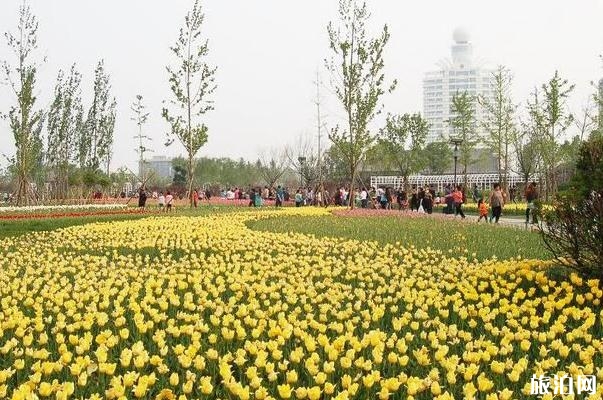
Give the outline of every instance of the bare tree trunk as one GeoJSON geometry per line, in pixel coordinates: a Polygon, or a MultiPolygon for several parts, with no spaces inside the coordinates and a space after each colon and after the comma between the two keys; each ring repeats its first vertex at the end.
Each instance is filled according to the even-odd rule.
{"type": "Polygon", "coordinates": [[[190,207],[194,206],[193,192],[193,188],[194,166],[194,161],[192,155],[189,154],[188,163],[188,192],[187,194],[189,199],[190,207]]]}

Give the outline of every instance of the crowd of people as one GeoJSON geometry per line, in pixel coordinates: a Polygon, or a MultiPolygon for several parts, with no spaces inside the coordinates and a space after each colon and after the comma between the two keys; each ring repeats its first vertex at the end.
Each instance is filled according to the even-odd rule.
{"type": "MultiPolygon", "coordinates": [[[[346,187],[340,187],[335,189],[304,187],[293,190],[279,185],[273,188],[268,186],[251,188],[246,190],[237,187],[220,190],[219,197],[226,200],[246,201],[250,207],[259,207],[271,200],[277,208],[292,201],[296,207],[311,206],[349,206],[351,201],[360,208],[407,210],[413,212],[432,214],[435,206],[442,205],[443,214],[453,214],[463,219],[466,217],[463,208],[467,201],[467,190],[461,185],[446,184],[442,191],[436,191],[430,186],[412,187],[409,193],[402,189],[387,187],[355,188],[352,192],[346,187]]],[[[475,184],[470,196],[477,207],[479,216],[478,223],[483,219],[487,222],[499,223],[505,203],[516,202],[518,191],[514,185],[507,192],[503,191],[501,185],[496,183],[485,197],[475,184]]],[[[534,211],[538,200],[538,192],[536,183],[532,182],[525,187],[524,196],[527,203],[526,212],[526,223],[536,224],[538,220],[534,211]]],[[[157,199],[159,210],[172,211],[175,196],[168,191],[164,192],[153,192],[152,196],[157,199]]],[[[193,206],[197,207],[200,201],[210,199],[212,195],[209,189],[203,190],[195,189],[192,194],[193,206]]],[[[138,194],[138,206],[144,208],[148,197],[147,192],[141,188],[138,194]]]]}

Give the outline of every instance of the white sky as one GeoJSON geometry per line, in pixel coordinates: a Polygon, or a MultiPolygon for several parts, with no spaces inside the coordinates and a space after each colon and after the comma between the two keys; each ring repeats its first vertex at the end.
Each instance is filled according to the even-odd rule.
{"type": "MultiPolygon", "coordinates": [[[[325,86],[322,92],[326,120],[333,125],[342,114],[328,89],[328,76],[324,70],[324,60],[329,54],[326,26],[329,20],[336,20],[338,0],[285,1],[281,0],[207,0],[202,2],[206,15],[205,35],[209,38],[211,59],[218,67],[215,111],[208,115],[209,140],[198,155],[256,158],[260,150],[293,142],[298,135],[315,135],[315,73],[320,69],[325,86]]],[[[549,79],[556,68],[577,87],[570,104],[573,111],[579,111],[592,92],[590,82],[603,76],[602,64],[598,56],[603,53],[603,0],[583,0],[576,2],[558,0],[504,1],[464,0],[401,1],[395,0],[369,0],[374,30],[388,22],[392,36],[385,56],[388,78],[398,78],[399,86],[395,93],[385,98],[386,111],[399,113],[422,111],[422,75],[449,55],[454,27],[465,26],[471,34],[475,54],[486,66],[507,65],[515,74],[514,95],[516,102],[523,102],[533,88],[549,79]]],[[[104,58],[118,104],[113,169],[125,164],[133,168],[136,164],[135,126],[131,119],[130,105],[137,94],[142,94],[151,114],[147,128],[156,155],[177,155],[184,152],[176,143],[167,149],[163,146],[167,126],[160,116],[162,101],[170,95],[165,66],[172,59],[168,48],[176,39],[185,14],[193,4],[193,0],[29,0],[40,23],[40,54],[48,57],[38,76],[40,105],[49,105],[58,69],[67,69],[74,61],[84,76],[84,99],[88,101],[92,91],[93,70],[98,59],[104,58]]],[[[0,31],[15,30],[20,0],[0,0],[0,31]]],[[[0,154],[12,155],[12,137],[6,121],[0,121],[0,154]]],[[[0,86],[0,108],[5,111],[14,101],[7,86],[0,86]]],[[[10,56],[2,36],[0,46],[0,60],[10,56]]]]}

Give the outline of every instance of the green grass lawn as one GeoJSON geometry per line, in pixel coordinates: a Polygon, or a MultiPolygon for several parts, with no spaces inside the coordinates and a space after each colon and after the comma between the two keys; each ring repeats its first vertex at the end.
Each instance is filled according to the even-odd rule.
{"type": "MultiPolygon", "coordinates": [[[[550,258],[537,233],[499,226],[471,223],[427,217],[417,218],[401,218],[388,216],[372,217],[342,217],[332,216],[310,217],[294,217],[282,216],[250,222],[248,226],[252,229],[287,233],[292,232],[314,235],[318,237],[337,237],[361,240],[373,240],[383,244],[389,243],[409,247],[425,248],[430,247],[454,256],[464,256],[481,260],[492,258],[505,259],[516,257],[546,259],[550,258]]],[[[0,220],[0,238],[19,235],[30,232],[51,230],[94,222],[133,220],[159,214],[129,214],[117,215],[19,220],[0,220]]],[[[177,216],[204,215],[237,211],[250,211],[255,209],[243,207],[211,206],[194,209],[180,209],[171,215],[177,216]]]]}
{"type": "Polygon", "coordinates": [[[477,259],[482,260],[491,258],[508,259],[516,257],[544,259],[549,259],[550,256],[542,244],[539,234],[515,228],[442,219],[429,217],[411,218],[385,216],[373,217],[346,217],[328,216],[326,217],[286,217],[272,218],[249,222],[248,226],[252,229],[285,233],[290,232],[309,234],[319,237],[338,237],[361,240],[373,240],[383,244],[389,243],[409,247],[425,248],[430,247],[455,256],[466,256],[472,260],[474,254],[477,259]]]}

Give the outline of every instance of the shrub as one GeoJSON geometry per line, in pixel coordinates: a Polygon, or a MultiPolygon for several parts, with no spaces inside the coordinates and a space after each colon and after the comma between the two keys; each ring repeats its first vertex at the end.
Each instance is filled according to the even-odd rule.
{"type": "Polygon", "coordinates": [[[603,137],[594,135],[581,146],[576,168],[576,172],[570,184],[570,189],[562,194],[556,201],[552,210],[544,214],[544,224],[541,230],[544,243],[561,264],[576,271],[586,278],[594,278],[599,279],[599,284],[603,289],[603,141],[603,137]]]}

